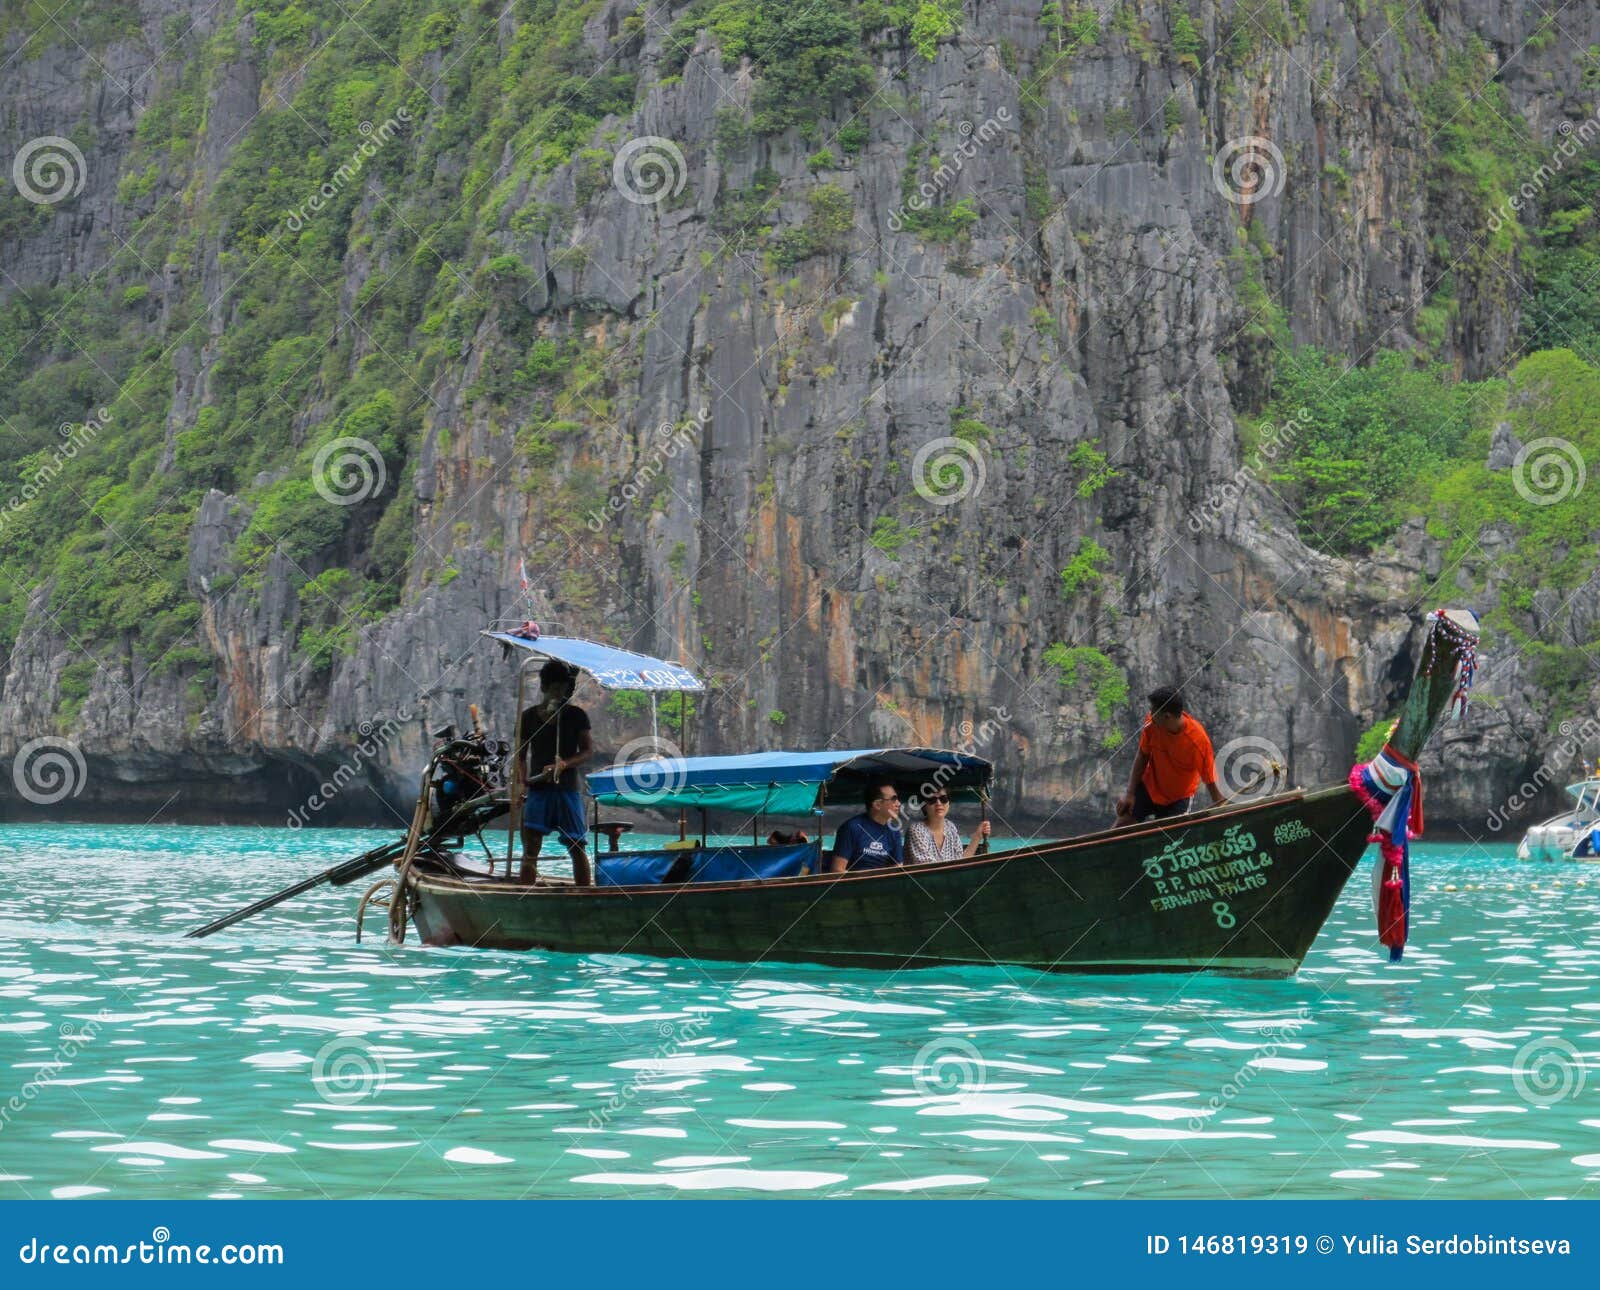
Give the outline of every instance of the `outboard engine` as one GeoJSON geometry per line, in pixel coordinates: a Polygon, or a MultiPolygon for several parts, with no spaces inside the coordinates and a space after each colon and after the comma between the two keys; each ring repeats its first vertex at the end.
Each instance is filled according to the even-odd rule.
{"type": "Polygon", "coordinates": [[[470,708],[473,729],[469,735],[458,737],[454,724],[448,724],[433,732],[435,774],[433,783],[435,795],[436,819],[446,821],[465,803],[501,787],[504,775],[504,763],[511,749],[505,741],[490,740],[482,728],[477,705],[473,703],[470,708]]]}

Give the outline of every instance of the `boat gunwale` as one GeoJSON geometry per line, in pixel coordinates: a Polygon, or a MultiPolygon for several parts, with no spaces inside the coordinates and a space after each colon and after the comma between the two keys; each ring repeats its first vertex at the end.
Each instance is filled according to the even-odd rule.
{"type": "Polygon", "coordinates": [[[1002,864],[1013,860],[1063,854],[1115,839],[1121,841],[1167,833],[1202,820],[1207,823],[1257,814],[1269,808],[1297,801],[1319,800],[1345,794],[1356,800],[1347,785],[1329,785],[1313,789],[1291,789],[1238,806],[1213,807],[1193,814],[1121,828],[1104,829],[1089,834],[967,858],[927,864],[892,866],[873,870],[737,880],[723,882],[578,886],[573,884],[547,886],[502,879],[472,881],[420,870],[412,872],[411,881],[418,888],[459,895],[501,895],[517,897],[592,898],[603,896],[676,898],[689,892],[702,893],[783,889],[846,882],[905,879],[924,873],[942,873],[1002,864]]]}

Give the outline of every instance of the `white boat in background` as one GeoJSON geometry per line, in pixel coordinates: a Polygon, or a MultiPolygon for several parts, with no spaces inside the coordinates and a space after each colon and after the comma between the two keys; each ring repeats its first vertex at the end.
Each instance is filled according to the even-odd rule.
{"type": "Polygon", "coordinates": [[[1600,822],[1600,778],[1590,778],[1568,786],[1565,791],[1575,800],[1573,808],[1531,827],[1519,844],[1517,854],[1520,860],[1596,859],[1593,835],[1600,822]]]}

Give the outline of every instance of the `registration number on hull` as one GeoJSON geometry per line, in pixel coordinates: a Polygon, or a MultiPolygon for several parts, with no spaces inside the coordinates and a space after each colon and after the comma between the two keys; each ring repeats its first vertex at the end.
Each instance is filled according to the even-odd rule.
{"type": "Polygon", "coordinates": [[[1268,850],[1258,847],[1256,837],[1241,824],[1228,828],[1220,840],[1192,845],[1182,836],[1168,843],[1161,851],[1144,858],[1143,867],[1154,893],[1148,898],[1152,911],[1164,913],[1208,903],[1219,927],[1226,929],[1237,922],[1228,901],[1267,886],[1275,859],[1268,850]]]}

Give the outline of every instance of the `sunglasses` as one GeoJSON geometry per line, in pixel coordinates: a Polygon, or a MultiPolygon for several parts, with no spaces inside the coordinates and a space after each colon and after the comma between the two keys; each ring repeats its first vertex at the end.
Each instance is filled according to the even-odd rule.
{"type": "Polygon", "coordinates": [[[949,796],[944,794],[932,796],[923,799],[926,804],[943,804],[947,805],[951,800],[949,796]]]}

